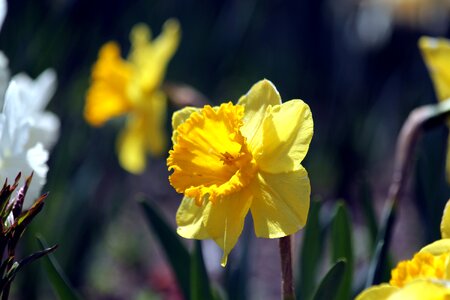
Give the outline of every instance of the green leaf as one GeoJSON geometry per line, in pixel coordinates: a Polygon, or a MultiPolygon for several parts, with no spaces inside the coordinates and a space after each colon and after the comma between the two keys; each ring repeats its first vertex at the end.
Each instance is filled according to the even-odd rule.
{"type": "MultiPolygon", "coordinates": [[[[52,254],[47,254],[44,260],[44,267],[48,278],[56,294],[58,295],[59,299],[70,300],[77,300],[82,299],[70,283],[56,259],[52,254]]],[[[48,248],[47,244],[41,235],[36,238],[43,249],[48,248]]]]}
{"type": "Polygon", "coordinates": [[[366,287],[368,287],[383,282],[384,276],[390,267],[388,255],[388,251],[390,244],[393,228],[394,223],[396,215],[396,200],[388,200],[384,210],[380,227],[377,238],[377,246],[372,258],[369,266],[368,277],[366,283],[366,287]]]}
{"type": "Polygon", "coordinates": [[[345,259],[347,263],[347,266],[342,284],[338,290],[336,290],[336,300],[346,300],[351,298],[351,294],[353,271],[353,251],[352,247],[351,224],[349,215],[344,203],[342,202],[338,202],[334,218],[332,222],[331,234],[332,244],[332,260],[337,261],[340,259],[345,259]]]}
{"type": "Polygon", "coordinates": [[[373,206],[374,201],[373,200],[371,188],[367,180],[363,179],[359,186],[359,197],[361,200],[364,216],[364,220],[366,221],[370,236],[371,240],[371,248],[374,249],[376,245],[377,236],[378,232],[378,226],[375,212],[373,206]]]}
{"type": "Polygon", "coordinates": [[[201,246],[201,242],[197,240],[195,244],[194,250],[191,256],[191,265],[190,276],[191,282],[190,287],[191,299],[201,299],[210,300],[214,299],[211,290],[210,283],[203,259],[203,255],[201,246]]]}
{"type": "Polygon", "coordinates": [[[305,227],[302,245],[299,257],[299,275],[296,284],[296,293],[299,297],[299,299],[310,299],[313,293],[316,282],[318,266],[320,262],[320,257],[322,250],[322,229],[320,225],[319,215],[321,206],[321,202],[317,201],[311,201],[311,206],[309,212],[307,224],[305,227]]]}
{"type": "Polygon", "coordinates": [[[346,272],[348,268],[345,259],[337,261],[330,269],[325,276],[321,282],[314,296],[313,300],[330,300],[339,299],[337,292],[338,288],[342,286],[345,281],[346,272]]]}
{"type": "Polygon", "coordinates": [[[171,265],[181,290],[183,293],[186,299],[190,299],[190,263],[191,259],[189,253],[174,230],[167,224],[162,215],[156,207],[151,201],[145,201],[144,197],[140,196],[138,200],[142,208],[149,225],[152,230],[157,236],[171,265]]]}

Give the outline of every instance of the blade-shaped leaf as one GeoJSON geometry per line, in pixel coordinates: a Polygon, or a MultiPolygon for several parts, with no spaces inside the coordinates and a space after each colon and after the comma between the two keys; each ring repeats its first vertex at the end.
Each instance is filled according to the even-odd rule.
{"type": "Polygon", "coordinates": [[[162,215],[156,207],[151,201],[146,201],[142,195],[138,200],[142,208],[149,225],[152,230],[157,236],[171,265],[180,287],[186,299],[190,299],[190,257],[189,253],[174,230],[167,224],[162,215]]]}
{"type": "Polygon", "coordinates": [[[373,206],[373,200],[371,188],[367,180],[363,179],[360,183],[359,190],[359,197],[360,197],[364,215],[364,220],[366,221],[370,236],[372,244],[372,249],[375,248],[378,230],[378,226],[375,212],[373,206]]]}
{"type": "Polygon", "coordinates": [[[331,268],[327,273],[321,282],[314,296],[313,300],[331,300],[338,299],[337,289],[344,283],[346,270],[348,268],[345,260],[338,260],[331,268]]]}
{"type": "Polygon", "coordinates": [[[311,201],[311,206],[309,212],[307,224],[305,227],[302,245],[299,260],[299,274],[296,286],[296,293],[299,297],[299,299],[310,299],[315,288],[318,267],[322,248],[322,230],[320,224],[319,215],[321,206],[321,202],[317,201],[311,201]]]}
{"type": "MultiPolygon", "coordinates": [[[[52,254],[48,254],[45,258],[44,263],[44,267],[48,278],[51,284],[53,289],[60,299],[69,300],[77,300],[82,299],[80,296],[72,286],[69,281],[56,259],[52,254]]],[[[42,236],[38,236],[37,239],[39,243],[42,248],[47,248],[47,244],[42,236]]]]}
{"type": "Polygon", "coordinates": [[[342,284],[338,290],[336,290],[336,300],[346,300],[351,298],[351,294],[353,271],[353,251],[352,247],[351,224],[349,215],[344,203],[339,201],[336,208],[336,212],[332,224],[331,232],[332,244],[332,258],[334,262],[340,259],[345,259],[347,263],[347,266],[342,284]]]}
{"type": "Polygon", "coordinates": [[[388,203],[386,204],[377,238],[377,246],[370,263],[368,274],[368,277],[366,283],[366,287],[381,283],[383,280],[383,275],[386,274],[387,268],[389,267],[388,252],[389,247],[393,230],[393,227],[396,215],[396,204],[394,200],[388,200],[388,203]]]}
{"type": "Polygon", "coordinates": [[[202,250],[201,246],[201,242],[197,240],[195,244],[194,250],[191,256],[191,265],[190,276],[191,282],[190,287],[191,299],[200,299],[211,300],[214,298],[211,292],[210,282],[209,279],[204,262],[202,250]]]}

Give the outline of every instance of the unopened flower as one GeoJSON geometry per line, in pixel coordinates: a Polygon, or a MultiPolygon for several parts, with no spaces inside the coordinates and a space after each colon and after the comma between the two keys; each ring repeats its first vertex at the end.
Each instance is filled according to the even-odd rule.
{"type": "Polygon", "coordinates": [[[450,296],[450,202],[449,200],[444,211],[441,223],[441,231],[442,239],[425,246],[410,260],[400,262],[391,272],[391,279],[389,284],[384,284],[372,287],[364,291],[356,298],[357,300],[386,299],[449,299],[447,298],[438,298],[442,295],[450,296]],[[405,297],[414,291],[417,291],[421,289],[424,288],[424,292],[418,294],[414,297],[405,297]],[[429,288],[429,294],[425,288],[429,288]]]}
{"type": "MultiPolygon", "coordinates": [[[[434,86],[436,95],[439,101],[450,100],[450,40],[442,38],[421,37],[419,40],[419,47],[421,50],[423,58],[431,76],[434,86]]],[[[448,141],[446,165],[446,174],[447,180],[450,184],[450,137],[448,141]]],[[[446,125],[450,127],[450,120],[448,120],[446,125]]]]}
{"type": "Polygon", "coordinates": [[[186,238],[203,239],[213,239],[224,251],[222,265],[226,264],[228,255],[236,243],[242,231],[245,217],[250,209],[253,218],[255,232],[258,237],[271,238],[279,238],[295,233],[305,225],[310,202],[310,184],[307,172],[301,163],[307,153],[313,133],[313,120],[309,107],[301,100],[291,100],[282,104],[279,93],[270,81],[262,80],[254,85],[247,94],[241,97],[237,104],[226,103],[216,107],[206,106],[202,109],[190,107],[184,108],[173,115],[172,123],[174,129],[172,139],[174,145],[167,161],[169,170],[173,171],[168,180],[178,193],[183,193],[184,197],[177,213],[178,234],[186,238]]]}
{"type": "Polygon", "coordinates": [[[178,46],[180,38],[180,30],[178,22],[174,20],[168,20],[164,25],[161,35],[152,41],[150,29],[145,25],[141,24],[134,27],[130,35],[131,49],[127,60],[122,59],[119,46],[114,42],[107,43],[100,50],[98,59],[93,68],[91,85],[87,93],[84,115],[87,122],[93,126],[100,126],[112,118],[127,115],[126,126],[121,133],[117,143],[120,163],[123,168],[132,173],[141,173],[145,170],[147,153],[154,155],[162,154],[166,146],[167,140],[164,128],[167,107],[166,96],[160,89],[165,73],[167,64],[174,54],[178,46]]]}

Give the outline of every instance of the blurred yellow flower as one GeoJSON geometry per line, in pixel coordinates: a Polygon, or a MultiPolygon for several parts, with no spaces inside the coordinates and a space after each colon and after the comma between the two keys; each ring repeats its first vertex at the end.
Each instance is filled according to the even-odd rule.
{"type": "Polygon", "coordinates": [[[187,107],[173,114],[172,124],[174,129],[172,139],[174,146],[167,161],[168,167],[173,172],[169,179],[171,184],[179,193],[183,193],[184,197],[177,213],[178,234],[186,238],[203,239],[211,238],[223,249],[222,266],[226,265],[228,254],[236,243],[242,231],[245,217],[250,209],[253,218],[255,232],[258,237],[277,238],[293,234],[305,225],[310,201],[310,184],[307,172],[301,164],[308,150],[313,133],[313,120],[309,107],[301,100],[291,100],[282,104],[280,96],[274,85],[269,80],[262,80],[254,85],[247,94],[241,97],[236,105],[229,102],[216,107],[207,106],[200,108],[187,107]]]}
{"type": "Polygon", "coordinates": [[[450,200],[445,207],[441,223],[441,231],[442,239],[434,242],[424,247],[410,260],[400,262],[391,272],[391,279],[389,283],[371,287],[358,295],[357,300],[388,299],[450,299],[450,200]],[[418,292],[423,288],[423,292],[418,292]]]}
{"type": "Polygon", "coordinates": [[[114,42],[107,43],[100,50],[98,59],[92,70],[92,83],[87,93],[84,114],[86,121],[93,126],[100,126],[112,118],[123,115],[127,115],[126,126],[120,134],[117,144],[120,164],[123,168],[132,173],[140,173],[144,171],[146,164],[146,154],[159,155],[163,153],[167,142],[164,126],[166,115],[166,96],[160,89],[165,74],[166,66],[178,47],[180,36],[180,30],[178,22],[171,19],[165,23],[161,35],[152,40],[150,29],[146,25],[140,24],[135,26],[130,33],[131,49],[127,60],[122,59],[119,46],[114,42]]]}
{"type": "MultiPolygon", "coordinates": [[[[439,101],[450,99],[450,40],[442,38],[421,37],[419,40],[419,48],[420,48],[426,65],[430,73],[435,89],[435,91],[439,101]]],[[[448,140],[446,166],[446,177],[448,182],[450,183],[450,137],[448,140]]],[[[450,129],[450,119],[447,123],[447,125],[450,129]]]]}

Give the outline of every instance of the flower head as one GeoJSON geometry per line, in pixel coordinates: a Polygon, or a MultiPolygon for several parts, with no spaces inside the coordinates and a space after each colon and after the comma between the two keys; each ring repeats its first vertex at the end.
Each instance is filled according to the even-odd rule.
{"type": "Polygon", "coordinates": [[[282,104],[279,93],[270,81],[262,80],[254,85],[247,94],[241,97],[236,105],[229,102],[216,107],[207,106],[200,108],[187,107],[173,114],[172,124],[174,129],[172,139],[174,145],[167,161],[168,169],[174,171],[168,179],[177,192],[183,193],[184,197],[177,213],[178,234],[186,238],[204,239],[211,238],[224,250],[222,265],[226,264],[228,255],[240,236],[248,210],[252,215],[257,237],[277,238],[293,234],[305,225],[309,207],[310,187],[308,175],[301,163],[307,153],[313,133],[313,121],[309,107],[301,100],[291,100],[282,104]]]}
{"type": "Polygon", "coordinates": [[[114,42],[107,43],[100,50],[98,59],[92,70],[92,82],[87,94],[84,115],[87,122],[93,126],[101,126],[107,121],[115,117],[126,115],[127,121],[125,129],[121,132],[118,142],[119,161],[123,168],[132,173],[139,173],[145,170],[147,152],[157,156],[162,153],[166,145],[166,138],[164,128],[166,109],[166,96],[160,89],[165,73],[166,66],[178,47],[180,36],[179,22],[169,19],[164,25],[163,31],[160,36],[152,41],[150,29],[145,25],[141,24],[134,27],[130,33],[131,49],[127,60],[122,59],[119,46],[114,42]]]}

